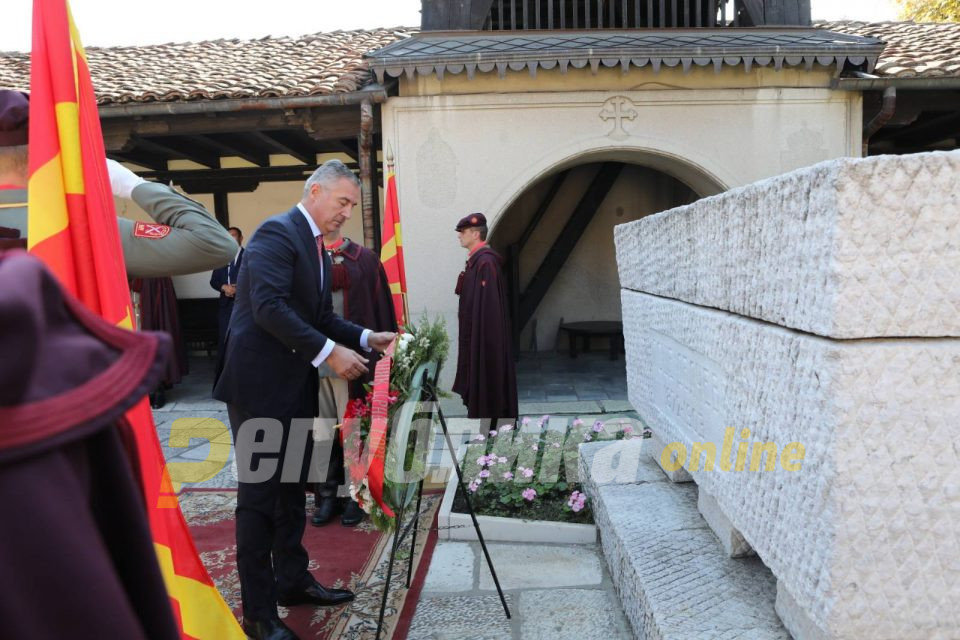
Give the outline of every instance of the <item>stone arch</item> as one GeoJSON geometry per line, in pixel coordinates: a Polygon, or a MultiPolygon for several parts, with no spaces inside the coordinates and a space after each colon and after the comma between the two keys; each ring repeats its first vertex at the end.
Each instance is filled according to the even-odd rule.
{"type": "Polygon", "coordinates": [[[673,149],[644,146],[611,146],[607,138],[588,145],[577,145],[553,150],[529,165],[530,170],[526,174],[517,176],[515,180],[499,192],[488,207],[486,214],[490,223],[491,236],[496,235],[496,228],[502,217],[524,193],[543,179],[557,172],[580,165],[597,162],[613,161],[646,167],[660,171],[679,180],[688,186],[702,198],[724,192],[739,182],[735,177],[728,175],[718,163],[694,162],[695,152],[691,149],[673,149]]]}
{"type": "Polygon", "coordinates": [[[508,258],[510,289],[518,292],[514,301],[513,320],[519,345],[525,351],[532,341],[541,349],[552,347],[554,327],[560,318],[578,320],[619,319],[620,312],[615,260],[612,255],[611,225],[636,219],[639,215],[624,215],[624,209],[633,214],[639,212],[626,202],[638,203],[639,199],[623,198],[623,189],[610,191],[614,203],[607,199],[567,260],[547,294],[530,319],[538,318],[540,325],[528,324],[520,312],[519,293],[525,291],[547,244],[531,240],[520,255],[510,253],[507,247],[518,240],[520,227],[528,224],[533,214],[529,205],[542,195],[551,177],[562,171],[570,170],[551,210],[537,226],[532,238],[557,233],[567,217],[562,209],[571,207],[577,183],[581,182],[585,172],[594,171],[601,163],[616,162],[625,166],[618,185],[636,193],[658,193],[639,209],[641,216],[725,191],[731,182],[729,175],[722,178],[703,166],[668,151],[634,147],[612,147],[606,144],[600,147],[568,149],[545,156],[529,165],[529,170],[520,175],[497,195],[498,203],[487,210],[490,223],[489,243],[508,258]],[[598,317],[577,317],[579,312],[567,313],[557,308],[567,304],[566,300],[587,302],[598,317]],[[597,258],[584,263],[586,253],[597,258]],[[534,332],[545,339],[529,338],[534,332]]]}

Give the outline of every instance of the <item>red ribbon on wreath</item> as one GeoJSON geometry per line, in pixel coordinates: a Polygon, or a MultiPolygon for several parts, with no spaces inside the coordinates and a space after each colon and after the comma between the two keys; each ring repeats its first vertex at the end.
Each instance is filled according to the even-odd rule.
{"type": "Polygon", "coordinates": [[[396,517],[383,498],[384,477],[388,424],[388,410],[392,399],[389,393],[391,365],[396,343],[394,338],[375,367],[370,413],[371,426],[366,445],[363,449],[365,454],[361,463],[361,452],[358,437],[354,432],[358,427],[357,420],[361,418],[364,408],[362,401],[353,401],[348,405],[341,428],[341,433],[345,456],[350,459],[349,469],[351,481],[359,487],[362,483],[363,477],[367,477],[370,494],[388,517],[396,517]]]}
{"type": "Polygon", "coordinates": [[[396,337],[386,349],[382,357],[376,365],[373,383],[373,396],[371,406],[371,427],[369,436],[368,451],[372,451],[372,457],[368,474],[368,483],[371,495],[388,517],[396,516],[383,499],[383,492],[388,420],[390,372],[396,341],[396,337]]]}

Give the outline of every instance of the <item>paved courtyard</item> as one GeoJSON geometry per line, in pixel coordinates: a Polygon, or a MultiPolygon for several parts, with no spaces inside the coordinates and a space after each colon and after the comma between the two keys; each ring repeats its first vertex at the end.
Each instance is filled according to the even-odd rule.
{"type": "MultiPolygon", "coordinates": [[[[630,631],[597,545],[553,545],[492,542],[489,548],[513,617],[506,619],[478,542],[438,542],[409,634],[411,640],[442,639],[587,640],[593,638],[630,638],[630,631]]],[[[605,354],[585,354],[575,359],[553,354],[522,359],[518,372],[522,415],[601,415],[627,411],[623,358],[611,362],[605,354]]],[[[211,456],[211,447],[230,442],[228,431],[210,441],[196,439],[171,443],[172,424],[179,418],[211,418],[229,426],[225,405],[211,398],[214,359],[195,357],[190,359],[190,374],[167,393],[167,404],[153,413],[166,461],[197,463],[211,456]]],[[[233,451],[230,445],[228,461],[216,475],[190,487],[229,488],[237,486],[233,451]]],[[[447,399],[443,405],[451,417],[462,416],[460,399],[447,399]]],[[[443,464],[449,458],[438,451],[433,462],[443,464]]]]}
{"type": "Polygon", "coordinates": [[[432,561],[408,636],[408,640],[505,640],[578,640],[631,638],[629,628],[607,571],[598,545],[556,545],[507,543],[490,543],[488,547],[511,613],[511,620],[506,617],[478,542],[439,542],[435,550],[432,561]]]}

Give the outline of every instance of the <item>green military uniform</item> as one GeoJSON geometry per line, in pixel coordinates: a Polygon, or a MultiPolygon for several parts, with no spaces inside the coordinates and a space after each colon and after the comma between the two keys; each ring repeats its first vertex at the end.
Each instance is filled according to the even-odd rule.
{"type": "MultiPolygon", "coordinates": [[[[156,223],[140,222],[117,217],[127,274],[132,277],[157,277],[179,275],[208,271],[229,263],[239,249],[237,243],[219,223],[207,213],[202,205],[160,183],[144,182],[133,189],[132,198],[156,223]]],[[[22,238],[27,236],[27,192],[23,189],[0,189],[0,226],[19,230],[22,238]]]]}

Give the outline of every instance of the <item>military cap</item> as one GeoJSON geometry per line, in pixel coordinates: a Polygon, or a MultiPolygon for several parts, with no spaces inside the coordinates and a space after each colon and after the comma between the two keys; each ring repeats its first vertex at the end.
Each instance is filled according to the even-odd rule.
{"type": "Polygon", "coordinates": [[[29,108],[28,95],[21,92],[10,90],[0,90],[0,147],[26,145],[28,141],[28,128],[29,108]]]}
{"type": "Polygon", "coordinates": [[[461,219],[457,224],[455,230],[459,232],[467,228],[476,227],[485,227],[487,223],[485,216],[481,213],[472,213],[461,219]]]}

